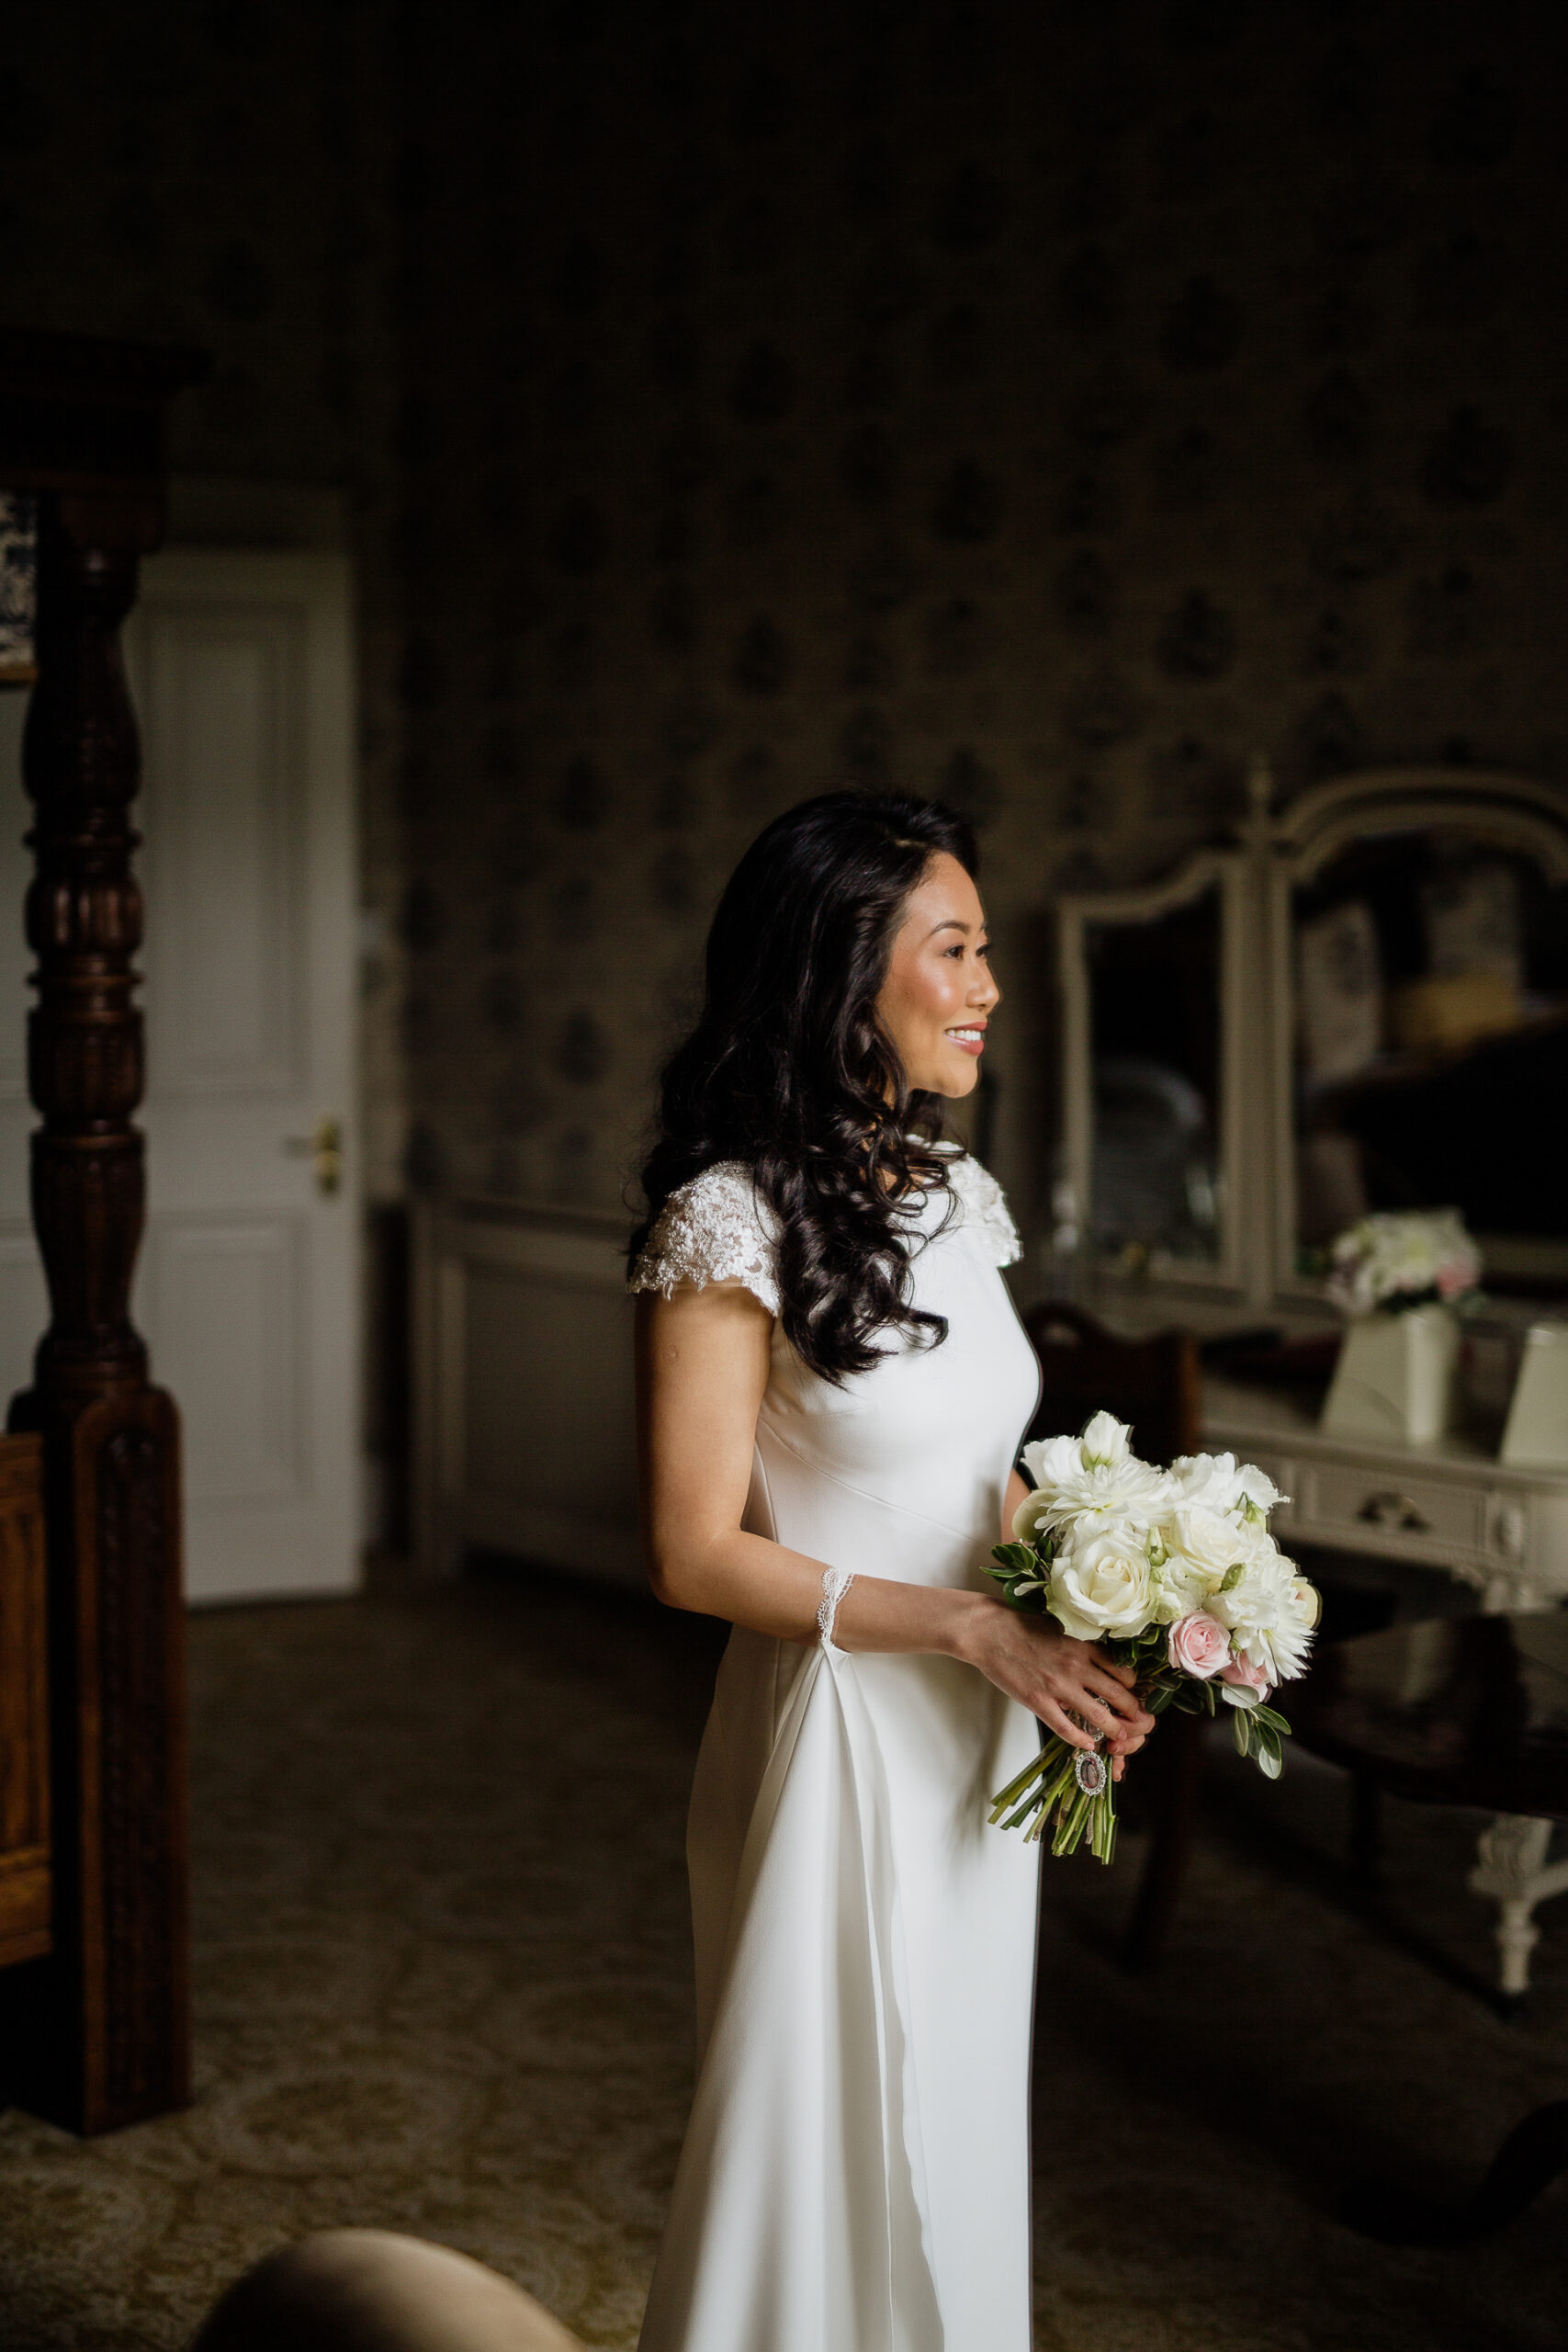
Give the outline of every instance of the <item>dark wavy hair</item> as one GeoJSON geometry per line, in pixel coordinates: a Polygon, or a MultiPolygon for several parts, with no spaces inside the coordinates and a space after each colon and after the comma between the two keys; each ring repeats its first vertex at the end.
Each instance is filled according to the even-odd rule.
{"type": "Polygon", "coordinates": [[[720,899],[706,944],[705,999],[697,1025],[662,1073],[655,1140],[641,1172],[649,1213],[630,1243],[635,1257],[671,1193],[716,1162],[741,1161],[778,1220],[780,1319],[794,1350],[810,1368],[835,1384],[876,1363],[884,1330],[935,1345],[946,1335],[945,1318],[911,1305],[908,1253],[897,1206],[917,1184],[947,1189],[942,1098],[912,1090],[875,1008],[906,903],[937,854],[948,852],[974,876],[979,862],[973,832],[965,820],[936,802],[842,791],[816,797],[770,823],[741,858],[720,899]]]}

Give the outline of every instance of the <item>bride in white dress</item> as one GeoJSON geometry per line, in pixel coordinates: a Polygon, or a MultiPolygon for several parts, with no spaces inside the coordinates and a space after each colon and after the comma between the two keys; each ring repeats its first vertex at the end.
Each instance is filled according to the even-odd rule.
{"type": "Polygon", "coordinates": [[[1151,1726],[1108,1658],[993,1600],[981,1569],[1024,1489],[1013,1464],[1037,1395],[1037,1367],[998,1270],[1019,1255],[1016,1233],[994,1180],[940,1135],[941,1099],[970,1092],[999,989],[990,973],[969,829],[933,805],[836,793],[785,814],[750,850],[725,893],[710,936],[703,1019],[665,1072],[660,1137],[644,1173],[652,1215],[634,1245],[648,1552],[660,1598],[733,1623],[696,1770],[688,1842],[696,1955],[699,2076],[639,2352],[1030,2352],[1028,2075],[1039,1849],[987,1826],[988,1799],[1039,1744],[1035,1717],[1081,1746],[1104,1734],[1120,1766],[1151,1726]]]}

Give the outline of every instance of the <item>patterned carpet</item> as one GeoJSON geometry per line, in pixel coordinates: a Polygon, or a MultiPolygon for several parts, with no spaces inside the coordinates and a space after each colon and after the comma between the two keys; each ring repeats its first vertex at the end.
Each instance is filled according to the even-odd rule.
{"type": "MultiPolygon", "coordinates": [[[[197,1833],[198,2098],[191,2112],[85,2146],[15,2111],[0,2115],[0,2339],[7,2352],[175,2352],[221,2286],[263,2250],[310,2228],[345,2222],[402,2228],[460,2246],[520,2280],[602,2352],[632,2346],[688,2094],[688,1963],[681,1844],[685,1790],[715,1655],[713,1629],[643,1604],[520,1577],[423,1596],[206,1614],[193,1624],[197,1833]]],[[[1487,1915],[1461,1885],[1469,1825],[1399,1807],[1390,1826],[1392,1934],[1347,1904],[1336,1865],[1344,1793],[1333,1775],[1297,1761],[1276,1791],[1216,1769],[1206,1827],[1168,1967],[1153,1984],[1131,1984],[1106,1955],[1134,1878],[1134,1839],[1115,1871],[1049,1862],[1038,2109],[1037,2346],[1045,2352],[1547,2352],[1564,2340],[1566,2182],[1488,2246],[1465,2252],[1390,2254],[1337,2225],[1332,2203],[1349,2171],[1402,2166],[1432,2188],[1461,2189],[1524,2109],[1568,2091],[1568,1921],[1560,1904],[1528,2019],[1501,2024],[1462,1980],[1488,1966],[1487,1915]]]]}

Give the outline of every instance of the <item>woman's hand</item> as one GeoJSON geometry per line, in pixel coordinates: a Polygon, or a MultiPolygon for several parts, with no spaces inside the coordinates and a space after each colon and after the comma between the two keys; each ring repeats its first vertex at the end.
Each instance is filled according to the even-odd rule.
{"type": "Polygon", "coordinates": [[[1113,1663],[1099,1646],[1070,1637],[1041,1618],[1024,1615],[987,1600],[968,1618],[964,1655],[999,1689],[1024,1706],[1069,1745],[1089,1750],[1104,1736],[1115,1779],[1121,1779],[1125,1758],[1141,1747],[1156,1723],[1132,1693],[1133,1669],[1113,1663]]]}

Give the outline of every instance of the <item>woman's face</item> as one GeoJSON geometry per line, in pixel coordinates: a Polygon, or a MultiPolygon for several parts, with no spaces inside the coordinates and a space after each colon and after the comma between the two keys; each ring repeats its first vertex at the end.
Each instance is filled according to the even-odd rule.
{"type": "Polygon", "coordinates": [[[989,969],[984,912],[974,880],[952,854],[938,853],[907,902],[903,921],[894,937],[886,977],[877,1000],[878,1017],[901,1058],[909,1088],[956,1099],[971,1092],[977,1082],[987,1020],[1002,994],[989,969]]]}

